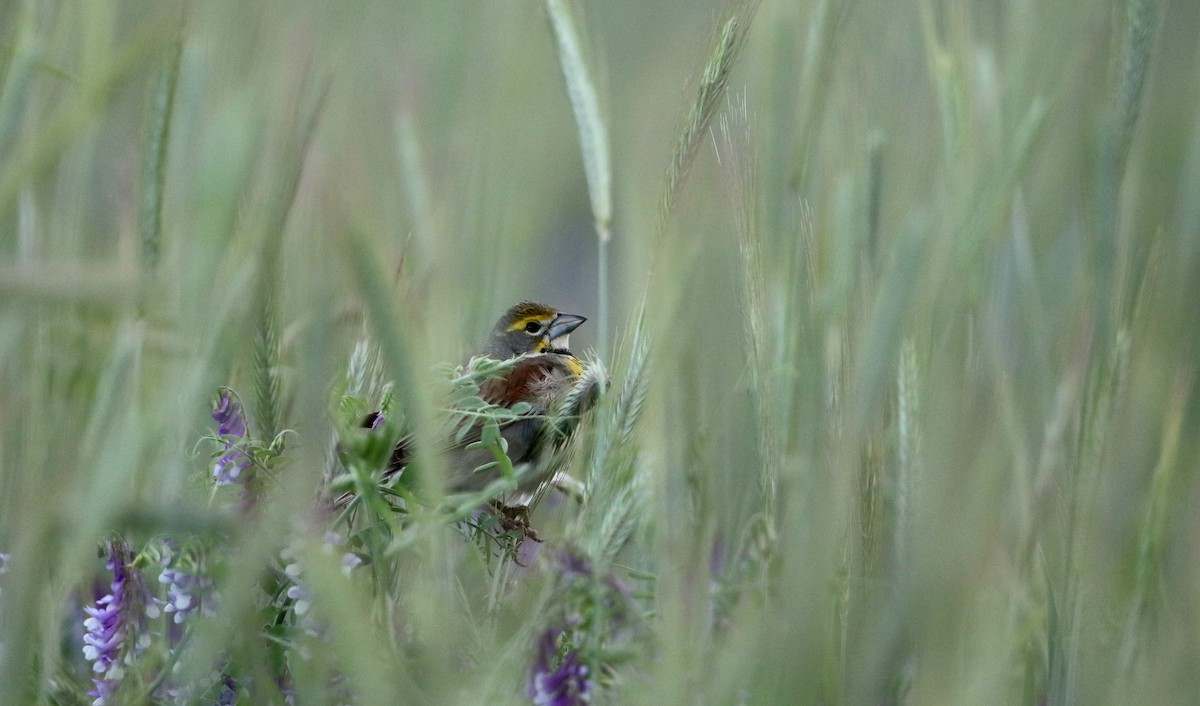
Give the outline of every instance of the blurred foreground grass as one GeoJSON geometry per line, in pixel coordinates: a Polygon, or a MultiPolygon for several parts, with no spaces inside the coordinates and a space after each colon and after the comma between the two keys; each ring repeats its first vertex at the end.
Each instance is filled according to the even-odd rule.
{"type": "Polygon", "coordinates": [[[136,549],[166,538],[211,547],[205,561],[221,598],[216,614],[191,621],[175,677],[168,656],[130,666],[120,704],[215,671],[232,676],[242,703],[460,703],[529,703],[525,684],[539,661],[574,654],[593,703],[1184,704],[1200,700],[1200,532],[1196,378],[1200,337],[1200,6],[1189,0],[811,2],[645,2],[622,0],[574,5],[575,46],[538,2],[9,3],[0,9],[0,555],[0,703],[91,703],[80,612],[113,580],[95,550],[118,533],[136,549]],[[341,393],[377,403],[386,380],[408,425],[428,434],[436,363],[461,361],[508,305],[526,296],[593,317],[574,343],[602,342],[613,384],[587,423],[573,474],[590,484],[584,508],[551,494],[533,517],[544,544],[529,569],[495,558],[431,513],[369,515],[361,534],[369,564],[343,575],[323,536],[331,520],[312,509],[327,472],[341,393]],[[252,513],[211,488],[210,399],[222,384],[240,392],[255,439],[283,444],[252,513]],[[304,564],[305,594],[286,596],[287,566],[304,564]],[[322,627],[303,631],[302,600],[322,627]]]}

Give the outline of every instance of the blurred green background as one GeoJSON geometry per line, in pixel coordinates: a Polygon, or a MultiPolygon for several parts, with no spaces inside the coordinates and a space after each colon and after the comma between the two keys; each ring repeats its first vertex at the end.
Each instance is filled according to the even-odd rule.
{"type": "MultiPolygon", "coordinates": [[[[1185,704],[1200,701],[1200,533],[1196,391],[1200,244],[1200,4],[1190,0],[661,1],[609,0],[573,5],[610,138],[613,203],[607,301],[598,300],[598,247],[578,131],[544,4],[534,2],[11,2],[0,7],[0,547],[13,557],[0,600],[0,703],[72,703],[68,608],[100,568],[94,549],[107,533],[229,532],[226,596],[248,586],[318,491],[331,438],[330,395],[360,335],[381,343],[387,376],[416,409],[429,402],[432,365],[463,360],[507,306],[528,297],[592,319],[572,337],[577,351],[597,346],[603,318],[614,394],[646,392],[640,414],[602,405],[589,444],[618,439],[624,424],[638,444],[630,475],[592,496],[583,512],[543,507],[536,518],[551,547],[611,541],[609,519],[629,531],[609,568],[634,586],[644,614],[594,694],[594,703],[1185,704]],[[277,418],[259,431],[295,430],[272,500],[241,532],[209,501],[209,399],[219,385],[233,385],[252,406],[272,384],[277,418]],[[721,54],[730,17],[740,41],[721,54]]],[[[526,582],[486,570],[456,539],[429,533],[392,558],[399,588],[346,594],[340,615],[371,637],[333,643],[340,659],[370,666],[349,675],[363,702],[519,703],[550,566],[526,582]],[[382,626],[381,601],[417,624],[418,649],[382,626]],[[482,617],[480,599],[503,583],[511,608],[482,617]]],[[[235,599],[204,637],[251,664],[256,647],[235,599]]],[[[573,470],[591,481],[624,462],[592,454],[573,470]]]]}

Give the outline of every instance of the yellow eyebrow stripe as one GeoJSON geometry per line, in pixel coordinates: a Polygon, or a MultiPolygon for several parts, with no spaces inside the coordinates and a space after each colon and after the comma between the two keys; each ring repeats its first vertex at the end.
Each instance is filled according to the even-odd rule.
{"type": "Polygon", "coordinates": [[[537,322],[539,323],[546,318],[544,315],[530,315],[517,320],[515,323],[510,326],[508,330],[512,331],[521,330],[530,322],[537,322]]]}

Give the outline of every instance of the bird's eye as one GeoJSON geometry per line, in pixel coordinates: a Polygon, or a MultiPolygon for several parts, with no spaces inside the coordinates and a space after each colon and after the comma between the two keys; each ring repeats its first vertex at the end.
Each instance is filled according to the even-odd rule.
{"type": "Polygon", "coordinates": [[[524,330],[529,333],[538,333],[541,328],[541,324],[536,321],[530,321],[525,325],[524,330]]]}

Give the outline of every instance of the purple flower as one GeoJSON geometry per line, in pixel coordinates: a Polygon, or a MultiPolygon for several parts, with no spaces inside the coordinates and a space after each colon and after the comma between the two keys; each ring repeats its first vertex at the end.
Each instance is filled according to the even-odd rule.
{"type": "Polygon", "coordinates": [[[538,657],[531,672],[529,688],[529,695],[535,706],[576,706],[590,702],[591,682],[588,677],[589,673],[588,667],[580,662],[576,650],[569,650],[560,660],[558,643],[563,631],[552,628],[543,632],[539,640],[538,657]]]}
{"type": "Polygon", "coordinates": [[[362,555],[354,552],[346,552],[342,554],[340,564],[342,574],[348,576],[357,568],[365,563],[362,555]]]}
{"type": "Polygon", "coordinates": [[[130,548],[120,540],[109,543],[107,566],[113,573],[111,592],[99,598],[94,607],[88,605],[85,610],[89,616],[84,622],[83,653],[88,661],[92,662],[94,689],[87,694],[96,698],[92,706],[104,706],[122,684],[125,666],[132,663],[149,642],[149,635],[145,628],[147,608],[154,614],[158,608],[148,601],[148,593],[137,570],[129,565],[132,557],[130,548]]]}
{"type": "Polygon", "coordinates": [[[223,678],[223,682],[217,702],[218,706],[232,706],[236,703],[237,691],[237,682],[231,677],[226,674],[223,678]]]}
{"type": "Polygon", "coordinates": [[[204,615],[214,615],[214,607],[213,582],[200,571],[193,571],[175,567],[163,569],[157,580],[167,586],[167,599],[162,603],[164,613],[174,613],[173,622],[180,625],[199,610],[204,615]]]}
{"type": "Polygon", "coordinates": [[[561,551],[558,555],[558,562],[560,566],[561,576],[565,579],[573,579],[577,577],[586,578],[590,578],[593,573],[592,567],[590,561],[581,553],[571,548],[568,548],[561,551]]]}
{"type": "Polygon", "coordinates": [[[218,456],[212,472],[217,485],[228,485],[244,481],[243,473],[251,467],[253,462],[242,443],[247,434],[247,420],[240,404],[227,389],[221,388],[217,402],[212,409],[212,418],[218,425],[218,434],[223,440],[223,450],[218,456]]]}
{"type": "Polygon", "coordinates": [[[557,558],[560,590],[567,592],[582,592],[588,596],[590,600],[597,601],[596,605],[604,609],[610,621],[610,629],[620,627],[627,617],[630,594],[629,590],[620,579],[611,573],[606,572],[598,576],[591,560],[576,549],[566,548],[558,553],[557,558]],[[598,592],[592,588],[598,582],[604,589],[598,592]]]}
{"type": "Polygon", "coordinates": [[[297,545],[284,548],[281,552],[281,558],[286,562],[284,566],[284,573],[293,584],[286,589],[286,596],[293,601],[292,610],[297,625],[306,633],[314,637],[320,637],[323,632],[322,626],[309,614],[312,604],[312,597],[303,578],[304,568],[299,557],[300,547],[297,545]]]}

